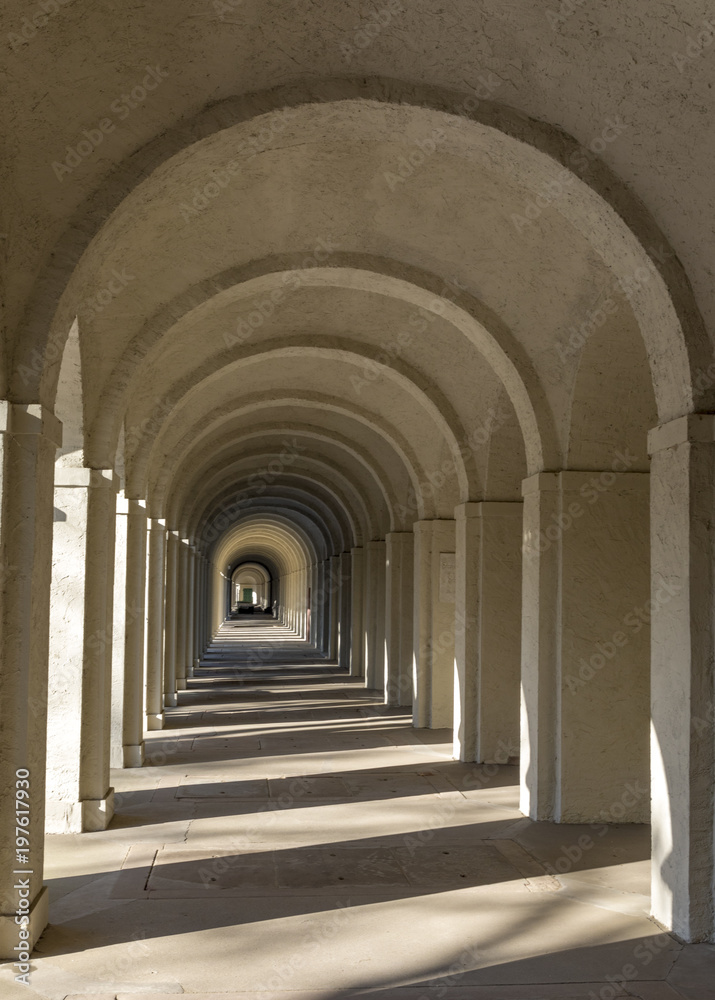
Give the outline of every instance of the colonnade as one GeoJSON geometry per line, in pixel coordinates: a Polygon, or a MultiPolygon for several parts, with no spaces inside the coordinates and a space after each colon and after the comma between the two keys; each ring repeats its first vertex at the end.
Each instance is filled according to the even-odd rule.
{"type": "MultiPolygon", "coordinates": [[[[533,819],[572,823],[648,821],[652,796],[654,836],[654,916],[686,939],[705,939],[711,932],[713,852],[712,778],[714,757],[712,690],[713,529],[711,515],[715,477],[715,415],[681,417],[650,434],[655,475],[616,470],[542,472],[523,481],[523,502],[481,501],[457,505],[453,517],[416,521],[412,531],[392,532],[343,552],[313,554],[274,579],[279,619],[395,706],[412,706],[415,727],[454,728],[454,757],[466,761],[521,762],[521,810],[533,819]]],[[[3,698],[9,729],[0,763],[5,787],[14,787],[16,771],[28,769],[32,777],[28,837],[35,846],[30,927],[35,938],[47,919],[41,870],[42,834],[105,829],[114,812],[109,767],[141,767],[145,732],[163,728],[165,709],[175,705],[224,615],[224,591],[231,579],[211,548],[149,512],[143,499],[125,497],[113,470],[52,467],[60,430],[52,415],[38,407],[11,405],[2,410],[6,483],[1,525],[3,558],[3,614],[7,638],[3,698]]],[[[1,946],[15,933],[4,903],[1,946]]],[[[6,846],[16,842],[3,809],[6,846]]]]}

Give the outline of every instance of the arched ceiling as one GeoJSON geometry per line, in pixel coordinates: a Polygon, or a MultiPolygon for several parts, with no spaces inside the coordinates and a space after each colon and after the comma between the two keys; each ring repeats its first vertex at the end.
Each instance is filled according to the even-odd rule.
{"type": "Polygon", "coordinates": [[[253,553],[258,550],[276,566],[278,576],[283,577],[298,572],[315,563],[317,557],[312,538],[302,529],[286,519],[279,517],[264,518],[258,515],[246,517],[242,522],[226,532],[216,547],[213,557],[214,567],[228,576],[239,562],[255,560],[253,553]]]}
{"type": "MultiPolygon", "coordinates": [[[[123,470],[127,495],[147,498],[150,513],[219,554],[259,551],[243,532],[296,531],[302,558],[323,558],[428,517],[450,517],[457,502],[518,496],[521,477],[545,468],[609,466],[614,450],[630,446],[645,465],[645,431],[654,424],[706,403],[713,386],[695,400],[689,382],[711,356],[700,313],[712,314],[701,251],[713,237],[681,190],[704,163],[694,127],[707,84],[702,63],[687,65],[691,121],[682,120],[682,80],[662,71],[700,5],[650,6],[642,18],[614,3],[552,19],[529,5],[468,4],[464,1],[396,9],[365,49],[350,42],[366,11],[350,3],[301,11],[262,0],[238,5],[229,18],[188,0],[161,12],[140,8],[128,25],[114,10],[75,0],[27,40],[11,44],[7,100],[1,110],[12,160],[0,164],[15,197],[0,208],[14,251],[5,261],[5,348],[10,398],[60,406],[74,442],[64,461],[123,470]],[[108,116],[114,127],[69,171],[57,165],[108,116]],[[666,152],[652,127],[677,114],[689,138],[666,152]],[[23,110],[37,89],[36,74],[55,54],[58,66],[50,96],[23,110]],[[125,91],[144,86],[144,98],[124,115],[125,91]],[[62,351],[71,327],[71,365],[62,351]],[[685,261],[697,300],[678,261],[685,261]]],[[[22,25],[26,10],[10,0],[4,18],[22,25]]]]}

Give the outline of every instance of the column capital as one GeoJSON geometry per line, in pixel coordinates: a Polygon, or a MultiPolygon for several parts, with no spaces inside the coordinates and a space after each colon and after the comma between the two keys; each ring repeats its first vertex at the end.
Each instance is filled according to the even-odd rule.
{"type": "MultiPolygon", "coordinates": [[[[559,494],[581,492],[583,488],[595,484],[599,492],[613,488],[622,491],[640,492],[649,490],[650,473],[646,471],[628,471],[628,456],[618,453],[612,464],[611,468],[605,469],[577,470],[563,470],[552,473],[539,473],[522,481],[522,496],[526,497],[539,493],[555,493],[559,494]],[[619,463],[627,465],[625,469],[619,469],[619,463]]],[[[504,507],[511,506],[505,502],[504,507]]]]}
{"type": "Polygon", "coordinates": [[[97,469],[68,467],[58,466],[55,471],[55,488],[74,488],[109,489],[118,494],[121,486],[121,478],[111,469],[97,469]]]}
{"type": "Polygon", "coordinates": [[[150,517],[148,520],[149,522],[149,529],[157,531],[166,531],[166,523],[165,519],[161,518],[150,517]]]}
{"type": "Polygon", "coordinates": [[[414,533],[411,531],[397,531],[395,532],[388,532],[385,539],[386,543],[390,543],[392,546],[397,545],[412,546],[414,543],[414,533]]]}
{"type": "Polygon", "coordinates": [[[462,520],[470,518],[506,517],[522,517],[523,501],[517,501],[488,501],[468,502],[455,506],[455,520],[462,520]]]}
{"type": "Polygon", "coordinates": [[[539,492],[557,492],[559,488],[558,472],[541,472],[528,477],[522,481],[522,496],[524,497],[539,492]]]}
{"type": "Polygon", "coordinates": [[[53,412],[40,404],[19,404],[4,400],[0,400],[0,433],[43,435],[58,447],[62,445],[62,430],[63,426],[53,412]]]}
{"type": "Polygon", "coordinates": [[[715,414],[707,413],[695,413],[682,416],[651,429],[648,435],[648,453],[652,455],[662,450],[688,443],[715,443],[715,414]]]}

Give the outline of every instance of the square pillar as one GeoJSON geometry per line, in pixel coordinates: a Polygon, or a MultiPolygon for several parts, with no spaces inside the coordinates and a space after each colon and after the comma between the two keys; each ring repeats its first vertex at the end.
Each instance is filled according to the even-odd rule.
{"type": "Polygon", "coordinates": [[[412,705],[413,604],[414,546],[413,532],[389,532],[386,537],[386,555],[385,578],[386,593],[385,644],[385,703],[393,707],[412,705]]]}
{"type": "Polygon", "coordinates": [[[200,667],[200,661],[206,647],[206,623],[208,619],[208,603],[206,579],[207,562],[205,556],[197,550],[196,557],[195,603],[196,625],[194,635],[193,668],[194,672],[200,667]]]}
{"type": "Polygon", "coordinates": [[[322,571],[322,562],[315,562],[308,570],[309,604],[308,608],[309,614],[309,638],[312,645],[319,649],[322,632],[322,571]]]}
{"type": "Polygon", "coordinates": [[[364,548],[355,546],[351,551],[351,630],[350,653],[350,676],[364,676],[364,548]]]}
{"type": "Polygon", "coordinates": [[[331,599],[330,559],[325,559],[320,564],[318,602],[320,609],[320,626],[318,647],[321,653],[328,655],[330,640],[330,621],[331,599]]]}
{"type": "Polygon", "coordinates": [[[151,731],[162,729],[164,725],[163,677],[164,655],[164,601],[167,541],[165,520],[153,518],[149,520],[147,555],[147,603],[146,628],[146,730],[151,731]]]}
{"type": "Polygon", "coordinates": [[[340,604],[338,654],[339,667],[349,672],[350,668],[351,633],[352,591],[351,575],[352,565],[352,552],[342,552],[340,558],[339,600],[340,604]]]}
{"type": "Polygon", "coordinates": [[[648,473],[617,472],[618,456],[610,470],[537,474],[524,482],[524,530],[523,571],[521,809],[535,819],[574,823],[609,822],[645,822],[649,819],[648,766],[649,560],[648,473]]]}
{"type": "Polygon", "coordinates": [[[509,758],[518,756],[519,739],[521,595],[521,563],[522,503],[498,502],[463,503],[456,508],[456,588],[454,757],[464,761],[507,763],[509,758]]]}
{"type": "Polygon", "coordinates": [[[366,548],[366,590],[365,653],[365,683],[367,689],[383,692],[385,684],[385,600],[386,578],[386,544],[384,540],[369,541],[366,548]]]}
{"type": "Polygon", "coordinates": [[[455,587],[455,520],[444,519],[415,522],[413,527],[415,547],[414,551],[413,634],[413,723],[416,728],[450,728],[453,722],[455,613],[456,592],[455,587]]]}
{"type": "Polygon", "coordinates": [[[652,915],[686,942],[715,941],[715,902],[713,895],[715,872],[715,821],[713,777],[715,773],[715,633],[713,629],[715,590],[713,570],[715,555],[715,414],[694,414],[677,419],[650,432],[651,473],[652,651],[651,678],[652,830],[652,915]]]}
{"type": "Polygon", "coordinates": [[[146,508],[144,500],[128,500],[121,492],[117,499],[114,590],[114,618],[112,664],[112,724],[110,762],[112,767],[142,767],[144,758],[143,722],[144,682],[144,641],[146,574],[146,508]]]}
{"type": "Polygon", "coordinates": [[[189,606],[189,585],[188,581],[189,569],[189,544],[188,539],[179,537],[178,541],[177,562],[176,627],[175,678],[175,688],[176,692],[186,689],[186,647],[188,628],[189,606]]]}
{"type": "Polygon", "coordinates": [[[113,790],[109,785],[111,706],[111,666],[113,635],[113,583],[117,493],[120,481],[113,471],[58,467],[56,471],[48,699],[48,750],[46,812],[46,831],[50,833],[71,833],[106,829],[113,815],[113,790]]]}
{"type": "Polygon", "coordinates": [[[330,660],[337,660],[339,651],[340,593],[340,556],[332,556],[329,560],[328,585],[327,591],[329,603],[329,631],[327,649],[327,655],[330,660]]]}
{"type": "Polygon", "coordinates": [[[177,627],[178,620],[177,605],[180,565],[180,550],[181,542],[178,532],[170,529],[167,534],[165,595],[164,629],[163,708],[177,706],[176,685],[177,627]]]}
{"type": "Polygon", "coordinates": [[[196,548],[187,541],[186,597],[185,608],[186,622],[184,656],[184,679],[193,676],[194,662],[194,652],[196,620],[195,603],[196,573],[196,548]]]}
{"type": "Polygon", "coordinates": [[[52,565],[52,537],[53,479],[56,448],[61,444],[61,425],[51,412],[36,404],[21,405],[0,401],[0,433],[2,500],[0,507],[0,621],[2,629],[2,750],[0,761],[0,960],[16,961],[19,927],[15,920],[21,903],[17,878],[29,879],[29,895],[24,901],[28,949],[32,948],[48,922],[48,892],[42,881],[44,852],[46,735],[50,589],[52,565]],[[27,793],[27,822],[24,838],[16,833],[16,790],[27,793]]]}

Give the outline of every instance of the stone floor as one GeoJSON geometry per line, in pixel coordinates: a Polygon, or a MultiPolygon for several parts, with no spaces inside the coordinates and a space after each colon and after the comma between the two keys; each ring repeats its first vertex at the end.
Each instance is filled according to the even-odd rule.
{"type": "Polygon", "coordinates": [[[273,622],[248,618],[227,624],[161,732],[150,734],[146,767],[114,773],[118,815],[105,833],[48,837],[47,872],[51,895],[50,924],[34,952],[30,989],[14,984],[8,965],[0,969],[0,996],[123,998],[189,995],[196,1000],[325,1000],[359,996],[418,1000],[601,1000],[624,995],[650,1000],[715,998],[715,945],[683,947],[648,919],[648,830],[643,827],[562,827],[526,820],[517,810],[517,767],[464,765],[451,760],[450,732],[412,730],[405,710],[386,710],[361,684],[315,656],[309,646],[273,622]]]}

